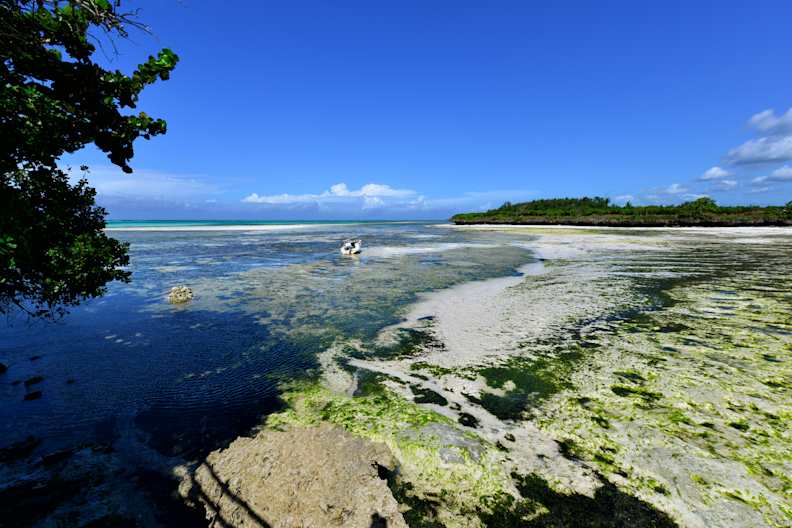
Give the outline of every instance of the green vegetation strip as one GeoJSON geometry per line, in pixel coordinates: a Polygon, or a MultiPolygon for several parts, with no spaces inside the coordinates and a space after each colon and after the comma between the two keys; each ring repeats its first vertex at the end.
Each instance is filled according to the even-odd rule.
{"type": "Polygon", "coordinates": [[[764,207],[752,206],[719,206],[711,198],[702,198],[675,206],[671,205],[633,206],[629,202],[623,206],[614,205],[608,198],[595,197],[591,198],[576,198],[546,199],[514,204],[507,202],[500,207],[483,212],[456,214],[450,220],[457,224],[557,224],[590,226],[633,226],[637,227],[662,226],[745,226],[768,225],[792,225],[792,201],[783,207],[777,206],[764,207]]]}

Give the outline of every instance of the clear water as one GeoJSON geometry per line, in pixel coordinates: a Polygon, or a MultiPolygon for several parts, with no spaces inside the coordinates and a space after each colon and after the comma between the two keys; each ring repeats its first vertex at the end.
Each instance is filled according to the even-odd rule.
{"type": "MultiPolygon", "coordinates": [[[[326,223],[276,226],[262,230],[148,230],[111,232],[130,244],[132,283],[113,284],[105,297],[89,301],[55,323],[10,316],[0,327],[0,360],[10,367],[0,378],[0,447],[33,435],[42,440],[41,453],[85,443],[117,444],[130,439],[167,456],[194,457],[220,446],[257,424],[263,415],[278,407],[278,384],[310,375],[316,367],[316,355],[341,337],[371,338],[379,329],[398,320],[402,309],[419,293],[469,280],[513,274],[517,267],[532,260],[531,252],[514,245],[515,235],[461,233],[429,223],[326,223]],[[170,286],[188,284],[195,291],[195,300],[181,307],[168,304],[164,298],[170,286]],[[364,239],[364,253],[359,259],[339,255],[340,242],[351,235],[364,239]],[[25,402],[24,395],[36,389],[43,393],[40,399],[25,402]],[[38,375],[44,381],[26,388],[24,381],[38,375]]],[[[157,228],[183,224],[158,223],[157,228]]]]}

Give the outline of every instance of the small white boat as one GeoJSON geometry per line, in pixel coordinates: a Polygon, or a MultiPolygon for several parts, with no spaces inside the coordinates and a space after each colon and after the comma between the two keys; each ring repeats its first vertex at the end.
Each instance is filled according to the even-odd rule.
{"type": "Polygon", "coordinates": [[[341,254],[346,255],[356,255],[361,253],[362,245],[362,239],[349,239],[344,241],[342,245],[340,250],[341,254]]]}

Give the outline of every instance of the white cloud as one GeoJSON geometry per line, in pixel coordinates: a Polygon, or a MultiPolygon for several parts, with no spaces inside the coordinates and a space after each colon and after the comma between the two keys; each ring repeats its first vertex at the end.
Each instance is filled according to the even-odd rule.
{"type": "Polygon", "coordinates": [[[752,116],[749,120],[749,125],[762,132],[769,133],[783,133],[792,132],[792,107],[786,113],[776,116],[774,109],[767,109],[752,116]]]}
{"type": "Polygon", "coordinates": [[[371,183],[364,185],[358,189],[350,189],[345,183],[339,183],[320,193],[261,195],[253,192],[241,200],[247,204],[256,204],[269,210],[288,211],[311,211],[326,215],[354,217],[358,214],[386,214],[396,217],[403,215],[445,216],[453,213],[496,208],[506,201],[518,201],[528,199],[538,194],[534,191],[518,190],[499,190],[483,192],[469,192],[458,196],[431,198],[427,198],[414,190],[394,188],[385,184],[371,183]]]}
{"type": "Polygon", "coordinates": [[[636,197],[634,195],[628,194],[624,194],[626,195],[621,195],[613,197],[612,200],[617,203],[621,203],[623,204],[628,202],[632,202],[636,201],[636,197]]]}
{"type": "Polygon", "coordinates": [[[721,168],[717,166],[713,166],[702,174],[698,179],[703,181],[716,180],[726,178],[732,175],[732,173],[721,168]]]}
{"type": "Polygon", "coordinates": [[[372,183],[366,184],[356,191],[350,191],[344,182],[331,186],[330,192],[339,196],[350,196],[355,197],[359,196],[370,197],[397,197],[402,198],[417,195],[416,191],[404,189],[395,189],[387,185],[372,183]]]}
{"type": "Polygon", "coordinates": [[[674,195],[678,195],[683,194],[688,192],[687,188],[677,183],[673,183],[667,187],[660,189],[656,190],[656,194],[674,195]]]}
{"type": "Polygon", "coordinates": [[[320,207],[336,204],[359,204],[365,209],[370,209],[396,205],[414,204],[422,202],[424,198],[414,190],[393,188],[388,185],[373,183],[367,184],[356,190],[352,190],[344,183],[339,183],[331,186],[329,190],[316,194],[291,194],[261,195],[253,193],[243,198],[242,202],[246,203],[276,205],[289,205],[314,204],[320,207]]]}
{"type": "Polygon", "coordinates": [[[207,198],[221,191],[218,186],[203,181],[206,176],[200,175],[171,173],[151,170],[139,169],[131,174],[125,174],[119,168],[108,166],[91,167],[85,175],[81,171],[73,170],[69,172],[71,181],[75,181],[85,176],[92,187],[96,189],[99,198],[117,198],[180,201],[207,198]]]}
{"type": "Polygon", "coordinates": [[[752,180],[752,184],[757,185],[762,185],[771,182],[778,182],[783,183],[788,182],[792,182],[792,167],[788,166],[784,166],[775,170],[769,175],[756,177],[752,180]]]}
{"type": "Polygon", "coordinates": [[[441,210],[446,210],[456,212],[468,212],[474,210],[487,210],[499,207],[506,201],[515,202],[527,201],[536,197],[539,193],[533,190],[492,190],[494,191],[474,192],[467,192],[460,196],[435,198],[425,200],[424,205],[426,209],[441,210]]]}
{"type": "Polygon", "coordinates": [[[692,192],[688,188],[676,183],[674,183],[666,187],[653,189],[643,195],[642,193],[640,202],[647,201],[655,204],[676,203],[695,200],[700,198],[711,197],[707,194],[692,192]]]}
{"type": "Polygon", "coordinates": [[[715,183],[713,187],[715,190],[726,191],[733,190],[738,186],[738,182],[735,180],[731,180],[727,179],[725,180],[720,180],[715,183]]]}
{"type": "Polygon", "coordinates": [[[792,181],[792,167],[788,166],[785,166],[780,168],[773,171],[770,178],[773,181],[792,181]]]}
{"type": "Polygon", "coordinates": [[[792,135],[785,136],[771,136],[750,140],[735,148],[729,151],[727,158],[731,164],[745,164],[775,162],[792,160],[792,135]]]}
{"type": "Polygon", "coordinates": [[[70,170],[70,179],[74,182],[85,176],[98,192],[97,202],[108,209],[114,218],[159,218],[260,218],[262,214],[272,218],[424,218],[436,218],[447,217],[454,213],[495,208],[507,201],[524,201],[537,195],[537,191],[523,190],[497,190],[482,192],[469,192],[454,196],[427,198],[414,190],[398,188],[379,183],[369,183],[353,189],[344,183],[339,183],[320,193],[294,194],[285,193],[271,195],[252,193],[240,200],[228,201],[230,192],[227,188],[209,182],[208,176],[199,174],[173,173],[151,170],[137,170],[132,174],[125,174],[113,166],[96,166],[85,174],[78,170],[70,170]]]}

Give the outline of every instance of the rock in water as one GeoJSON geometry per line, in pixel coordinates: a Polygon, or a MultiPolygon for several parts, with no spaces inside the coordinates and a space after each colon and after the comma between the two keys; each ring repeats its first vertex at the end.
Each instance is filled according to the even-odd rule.
{"type": "Polygon", "coordinates": [[[43,396],[41,391],[33,391],[29,393],[28,393],[24,396],[24,400],[27,401],[31,401],[39,399],[43,396]]]}
{"type": "Polygon", "coordinates": [[[25,387],[29,387],[36,384],[40,383],[45,379],[41,376],[34,376],[24,381],[24,383],[25,387]]]}
{"type": "Polygon", "coordinates": [[[168,294],[168,301],[175,304],[179,303],[183,303],[192,300],[193,296],[193,292],[189,287],[185,286],[174,286],[168,294]]]}
{"type": "Polygon", "coordinates": [[[5,447],[0,448],[0,463],[4,464],[24,458],[30,455],[41,442],[39,439],[31,435],[29,435],[25,440],[19,441],[11,444],[5,447]]]}
{"type": "Polygon", "coordinates": [[[218,518],[234,528],[269,526],[276,528],[296,527],[332,527],[369,528],[383,522],[390,528],[408,528],[383,475],[395,469],[395,462],[388,448],[384,445],[353,436],[340,428],[324,424],[316,427],[291,427],[284,431],[262,430],[253,438],[239,437],[226,449],[213,452],[193,471],[183,476],[179,491],[189,502],[203,504],[208,519],[218,518]]]}
{"type": "Polygon", "coordinates": [[[0,374],[4,374],[7,370],[8,368],[4,363],[0,363],[0,374]]]}

